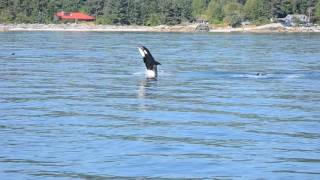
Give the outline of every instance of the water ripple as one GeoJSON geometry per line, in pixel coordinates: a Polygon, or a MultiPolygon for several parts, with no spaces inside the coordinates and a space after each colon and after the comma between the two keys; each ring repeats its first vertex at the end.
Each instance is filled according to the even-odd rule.
{"type": "Polygon", "coordinates": [[[183,178],[206,179],[318,179],[320,166],[319,153],[320,103],[319,36],[315,34],[244,34],[141,33],[7,32],[0,34],[0,134],[0,174],[3,179],[44,179],[59,178],[72,179],[179,179],[183,178]],[[158,80],[149,80],[145,78],[145,68],[136,47],[142,44],[149,47],[156,59],[161,63],[158,80]]]}

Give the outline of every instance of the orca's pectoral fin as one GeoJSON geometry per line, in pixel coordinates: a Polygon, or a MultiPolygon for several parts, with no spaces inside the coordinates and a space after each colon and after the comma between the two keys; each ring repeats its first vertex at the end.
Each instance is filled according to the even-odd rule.
{"type": "Polygon", "coordinates": [[[156,61],[155,62],[156,65],[160,65],[162,64],[156,61]]]}

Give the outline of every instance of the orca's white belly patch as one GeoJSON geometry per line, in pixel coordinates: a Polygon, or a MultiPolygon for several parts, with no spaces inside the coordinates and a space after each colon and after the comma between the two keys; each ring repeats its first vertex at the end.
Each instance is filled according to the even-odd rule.
{"type": "Polygon", "coordinates": [[[156,73],[152,70],[147,70],[147,72],[146,73],[148,78],[155,78],[156,77],[156,73]]]}

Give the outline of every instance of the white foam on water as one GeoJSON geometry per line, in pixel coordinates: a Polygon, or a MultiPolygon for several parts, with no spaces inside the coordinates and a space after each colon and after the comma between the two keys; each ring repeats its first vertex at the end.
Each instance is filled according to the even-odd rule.
{"type": "Polygon", "coordinates": [[[304,75],[298,74],[292,74],[288,75],[284,78],[290,79],[294,79],[302,77],[304,75]]]}
{"type": "MultiPolygon", "coordinates": [[[[164,71],[165,70],[158,70],[158,77],[161,76],[163,77],[172,76],[172,73],[164,71]]],[[[132,73],[132,75],[139,76],[144,75],[148,77],[149,77],[148,74],[148,70],[145,70],[141,71],[132,73]]]]}
{"type": "MultiPolygon", "coordinates": [[[[158,70],[158,76],[172,76],[172,73],[164,71],[165,70],[158,70]]],[[[159,66],[158,65],[158,67],[159,67],[159,66]]]]}
{"type": "Polygon", "coordinates": [[[271,75],[267,74],[269,75],[264,75],[250,74],[235,74],[237,75],[233,75],[230,77],[241,78],[269,78],[273,76],[271,75]]]}
{"type": "Polygon", "coordinates": [[[138,72],[134,72],[133,75],[141,75],[145,74],[145,71],[142,71],[138,72]]]}

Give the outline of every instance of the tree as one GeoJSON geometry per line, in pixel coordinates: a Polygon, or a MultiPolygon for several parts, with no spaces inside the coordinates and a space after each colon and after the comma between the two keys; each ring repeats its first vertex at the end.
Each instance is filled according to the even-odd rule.
{"type": "Polygon", "coordinates": [[[146,21],[145,25],[150,26],[155,26],[160,24],[160,19],[158,15],[156,14],[151,14],[147,20],[146,21]]]}
{"type": "Polygon", "coordinates": [[[246,2],[246,0],[238,0],[238,2],[242,5],[244,5],[246,2]]]}
{"type": "Polygon", "coordinates": [[[101,20],[101,23],[106,24],[118,24],[119,22],[119,8],[120,4],[118,0],[110,0],[106,1],[104,5],[105,5],[103,11],[103,20],[101,20]]]}
{"type": "Polygon", "coordinates": [[[143,3],[141,0],[130,0],[128,6],[129,7],[128,12],[128,19],[130,23],[131,24],[142,25],[144,21],[143,15],[142,12],[142,7],[144,7],[140,4],[143,3]]]}
{"type": "Polygon", "coordinates": [[[192,13],[193,17],[197,17],[201,16],[206,9],[208,1],[206,0],[192,0],[192,13]]]}
{"type": "Polygon", "coordinates": [[[316,4],[315,8],[315,12],[314,17],[315,15],[315,20],[318,22],[320,22],[320,1],[316,4]]]}
{"type": "Polygon", "coordinates": [[[231,25],[237,25],[244,15],[247,19],[259,23],[267,22],[270,17],[279,18],[285,17],[288,14],[299,13],[309,15],[313,15],[315,19],[320,17],[316,13],[319,8],[319,0],[0,0],[0,23],[50,23],[54,22],[54,14],[59,11],[81,11],[97,17],[97,23],[108,24],[125,24],[150,25],[167,24],[174,25],[183,22],[190,22],[197,18],[207,19],[212,23],[222,23],[223,21],[231,25]]]}
{"type": "MultiPolygon", "coordinates": [[[[237,3],[237,5],[241,5],[235,0],[213,0],[211,1],[210,2],[208,6],[207,12],[207,16],[208,16],[210,22],[213,23],[220,23],[224,20],[226,13],[225,15],[224,9],[227,4],[233,3],[237,3]]],[[[230,12],[234,10],[231,7],[230,12]]]]}
{"type": "Polygon", "coordinates": [[[192,13],[193,13],[191,3],[192,5],[192,0],[176,0],[177,5],[181,10],[181,21],[186,21],[190,22],[194,20],[192,13]]]}
{"type": "Polygon", "coordinates": [[[248,0],[245,5],[244,9],[246,14],[246,18],[247,18],[252,21],[253,21],[258,24],[264,23],[269,21],[269,18],[271,18],[270,3],[269,5],[268,0],[248,0]]]}
{"type": "Polygon", "coordinates": [[[166,9],[167,9],[165,12],[164,17],[165,15],[165,24],[172,25],[180,24],[181,22],[181,10],[178,5],[177,7],[176,1],[170,1],[170,4],[168,1],[167,5],[166,9]]]}
{"type": "Polygon", "coordinates": [[[130,24],[128,18],[128,0],[118,0],[119,2],[119,15],[118,13],[119,18],[118,19],[119,23],[123,25],[123,24],[127,25],[130,24]]]}
{"type": "Polygon", "coordinates": [[[95,16],[99,16],[103,15],[103,11],[105,0],[89,0],[84,2],[83,7],[87,13],[88,13],[95,16]]]}
{"type": "Polygon", "coordinates": [[[284,9],[283,2],[284,4],[284,0],[271,0],[271,12],[273,17],[278,18],[282,18],[286,16],[287,14],[287,13],[284,9]]]}
{"type": "Polygon", "coordinates": [[[224,6],[224,22],[225,22],[233,27],[240,25],[243,18],[243,13],[242,15],[243,8],[241,4],[237,2],[231,2],[224,6]]]}

